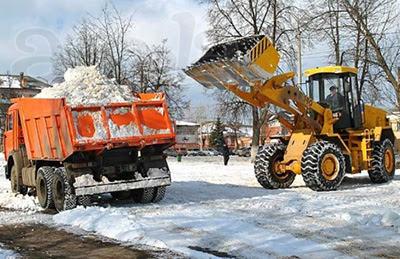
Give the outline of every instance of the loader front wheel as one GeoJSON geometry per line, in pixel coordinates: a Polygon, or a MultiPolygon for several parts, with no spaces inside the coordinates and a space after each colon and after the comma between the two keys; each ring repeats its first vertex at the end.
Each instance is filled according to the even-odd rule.
{"type": "Polygon", "coordinates": [[[304,151],[301,164],[302,168],[302,176],[306,186],[316,191],[329,191],[336,190],[340,185],[345,175],[346,167],[345,157],[339,147],[332,143],[325,141],[320,141],[311,145],[304,151]]]}
{"type": "Polygon", "coordinates": [[[47,209],[53,209],[54,207],[53,195],[51,185],[53,180],[54,174],[54,169],[51,167],[44,166],[46,167],[40,167],[37,172],[36,183],[36,191],[39,203],[42,208],[47,209]]]}
{"type": "Polygon", "coordinates": [[[255,171],[255,175],[259,183],[265,188],[269,189],[288,188],[293,182],[295,178],[295,174],[291,172],[279,173],[277,171],[277,164],[283,160],[284,153],[286,147],[282,144],[273,144],[265,146],[258,151],[256,158],[254,167],[255,171]]]}
{"type": "Polygon", "coordinates": [[[55,209],[59,212],[66,210],[75,208],[77,204],[77,199],[73,191],[73,187],[69,182],[64,168],[57,168],[55,171],[54,178],[52,184],[53,197],[54,201],[55,209]]]}
{"type": "Polygon", "coordinates": [[[392,143],[389,139],[385,139],[384,141],[374,144],[372,154],[371,168],[368,171],[369,177],[373,183],[384,183],[389,181],[394,178],[395,170],[395,157],[392,143]]]}

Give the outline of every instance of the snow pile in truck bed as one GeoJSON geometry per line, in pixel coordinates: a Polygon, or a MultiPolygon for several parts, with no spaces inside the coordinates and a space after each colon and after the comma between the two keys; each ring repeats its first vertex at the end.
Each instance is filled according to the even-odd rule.
{"type": "Polygon", "coordinates": [[[52,88],[43,89],[42,92],[35,96],[37,98],[60,98],[65,97],[68,103],[75,106],[80,105],[97,104],[104,105],[113,102],[118,102],[133,101],[134,97],[129,87],[129,86],[117,84],[114,80],[109,79],[100,73],[95,66],[80,66],[68,69],[64,75],[65,82],[59,84],[55,84],[52,88]]]}

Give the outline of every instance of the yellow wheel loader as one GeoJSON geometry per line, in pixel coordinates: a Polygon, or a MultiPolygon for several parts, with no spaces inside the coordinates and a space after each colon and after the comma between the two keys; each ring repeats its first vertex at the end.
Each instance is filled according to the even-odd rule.
{"type": "Polygon", "coordinates": [[[359,173],[363,170],[367,170],[373,183],[383,183],[392,179],[395,171],[394,134],[386,117],[387,113],[383,110],[363,103],[357,85],[357,68],[338,66],[319,67],[305,71],[308,89],[306,94],[298,87],[288,83],[294,76],[293,72],[273,76],[277,68],[280,56],[268,37],[260,35],[242,38],[211,47],[199,61],[185,69],[185,73],[207,88],[216,87],[229,90],[242,99],[255,106],[260,107],[272,104],[280,108],[277,117],[282,125],[289,129],[290,134],[279,138],[278,143],[267,145],[259,149],[255,162],[255,176],[262,186],[269,189],[286,188],[292,184],[296,175],[301,174],[306,185],[313,190],[320,191],[336,190],[340,185],[345,175],[359,173]]]}

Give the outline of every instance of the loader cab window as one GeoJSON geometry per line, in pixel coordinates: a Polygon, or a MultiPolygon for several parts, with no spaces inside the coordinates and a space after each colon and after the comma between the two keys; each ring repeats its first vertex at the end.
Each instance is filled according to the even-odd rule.
{"type": "Polygon", "coordinates": [[[327,73],[323,74],[316,74],[310,77],[310,88],[309,94],[312,99],[316,101],[324,107],[331,109],[333,113],[339,114],[339,119],[334,126],[335,129],[343,129],[351,127],[360,127],[361,109],[359,103],[359,95],[357,92],[356,79],[356,75],[349,73],[336,74],[332,73],[327,73]]]}

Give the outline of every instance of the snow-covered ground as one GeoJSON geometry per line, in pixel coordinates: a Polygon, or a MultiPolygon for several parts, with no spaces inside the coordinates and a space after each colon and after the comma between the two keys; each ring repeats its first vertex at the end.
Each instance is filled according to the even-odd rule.
{"type": "Polygon", "coordinates": [[[15,253],[14,251],[2,248],[1,243],[0,245],[0,259],[4,259],[19,258],[19,257],[18,253],[15,253]]]}
{"type": "MultiPolygon", "coordinates": [[[[106,207],[81,207],[52,216],[48,216],[49,224],[67,225],[76,229],[89,231],[124,242],[169,249],[194,258],[209,258],[215,256],[258,258],[297,256],[302,258],[365,257],[383,256],[396,257],[400,255],[400,198],[400,177],[396,176],[391,183],[379,185],[370,184],[367,174],[347,177],[338,191],[332,192],[314,192],[305,187],[303,182],[299,176],[291,189],[277,190],[267,190],[262,188],[254,178],[252,165],[246,160],[234,157],[228,166],[223,166],[221,157],[194,158],[183,158],[181,164],[172,159],[169,160],[173,178],[173,184],[168,188],[166,198],[158,204],[142,205],[127,203],[116,203],[106,207]]],[[[13,195],[2,193],[0,197],[0,206],[14,207],[20,200],[26,214],[38,209],[36,205],[31,206],[31,198],[14,197],[7,203],[4,199],[13,195]]],[[[3,192],[6,184],[1,175],[0,187],[3,192]]]]}

